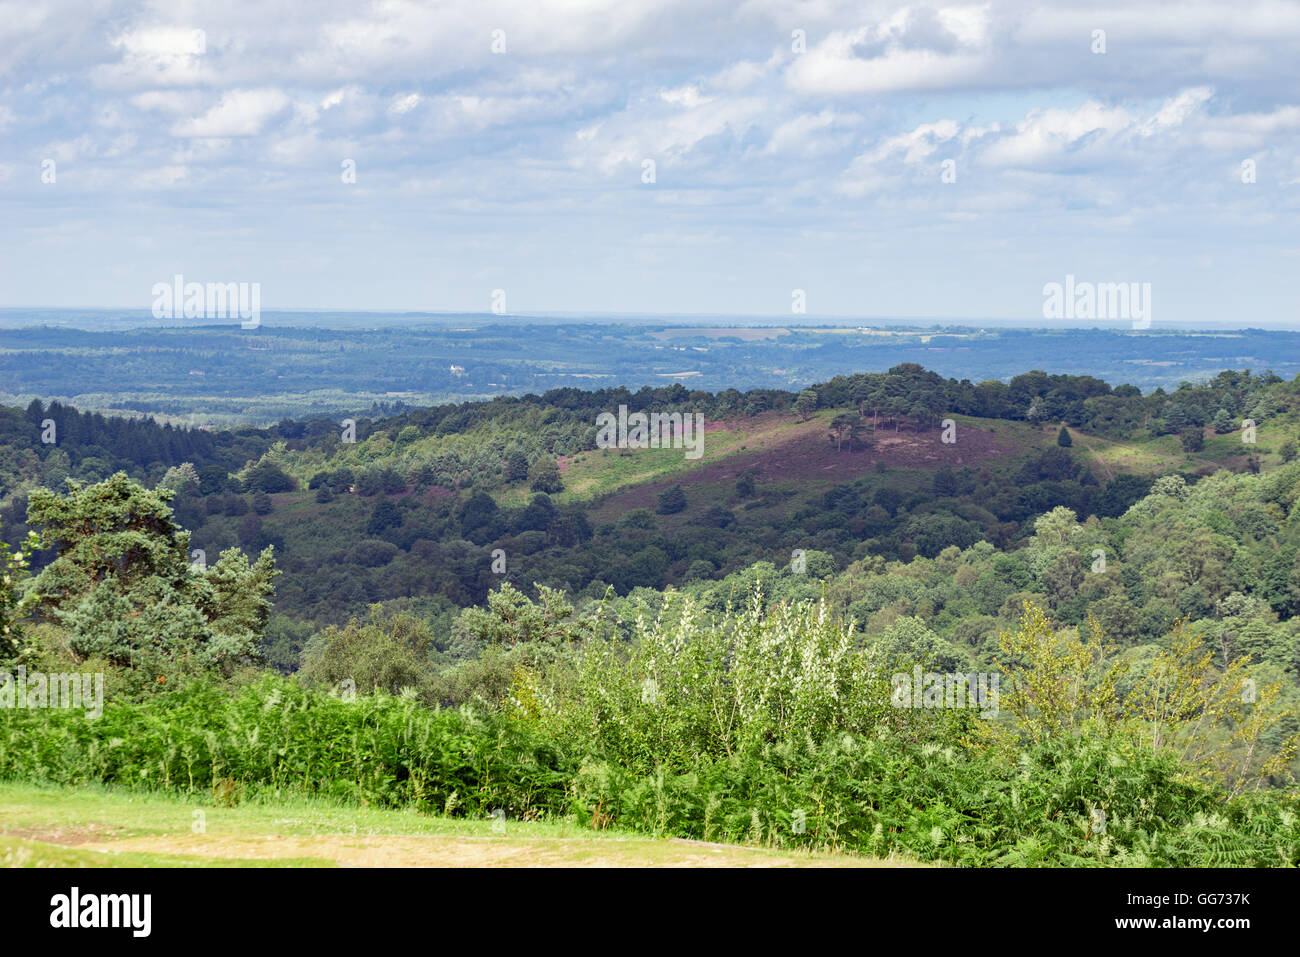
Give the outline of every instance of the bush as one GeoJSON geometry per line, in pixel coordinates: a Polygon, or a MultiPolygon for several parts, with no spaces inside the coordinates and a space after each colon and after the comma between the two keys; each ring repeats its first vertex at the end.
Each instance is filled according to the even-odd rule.
{"type": "Polygon", "coordinates": [[[303,688],[291,680],[270,676],[233,694],[200,681],[139,704],[113,703],[97,721],[70,710],[0,710],[0,778],[76,786],[92,782],[210,797],[227,781],[245,793],[294,791],[373,805],[481,818],[499,807],[513,820],[572,815],[585,826],[630,828],[653,834],[767,845],[842,849],[975,866],[1295,866],[1300,863],[1300,808],[1295,798],[1260,792],[1229,801],[1185,779],[1170,755],[1126,754],[1104,742],[1066,736],[1028,748],[1017,762],[999,763],[977,750],[887,734],[800,734],[747,749],[702,755],[687,770],[651,760],[631,767],[586,744],[573,748],[531,719],[486,714],[470,708],[428,710],[409,696],[361,695],[353,700],[303,688]]]}
{"type": "Polygon", "coordinates": [[[302,677],[310,683],[336,690],[346,682],[353,691],[364,693],[380,690],[395,694],[407,688],[426,693],[430,676],[427,656],[433,640],[428,627],[410,615],[387,615],[377,605],[371,607],[367,620],[353,619],[344,626],[330,626],[309,640],[303,652],[302,677]]]}
{"type": "Polygon", "coordinates": [[[1204,434],[1201,428],[1197,427],[1183,430],[1179,434],[1181,444],[1184,451],[1189,454],[1199,452],[1204,448],[1204,434]]]}
{"type": "Polygon", "coordinates": [[[687,503],[686,495],[680,485],[674,485],[659,493],[656,511],[660,514],[665,515],[676,514],[686,509],[687,503]]]}
{"type": "Polygon", "coordinates": [[[196,682],[141,704],[112,704],[98,720],[88,720],[77,711],[4,709],[0,716],[0,777],[75,786],[93,782],[136,788],[211,794],[220,782],[231,780],[246,791],[290,789],[385,807],[411,807],[428,812],[483,816],[498,807],[516,819],[563,812],[574,764],[526,725],[462,710],[430,710],[410,698],[379,694],[345,698],[306,689],[292,681],[271,675],[233,695],[208,682],[196,682]]]}
{"type": "Polygon", "coordinates": [[[535,492],[553,494],[563,491],[564,487],[560,471],[555,460],[543,456],[535,461],[529,471],[530,489],[535,492]]]}

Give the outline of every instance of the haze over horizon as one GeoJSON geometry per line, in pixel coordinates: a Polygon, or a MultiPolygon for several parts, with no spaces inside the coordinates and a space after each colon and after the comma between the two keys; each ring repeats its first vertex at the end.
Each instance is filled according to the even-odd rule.
{"type": "MultiPolygon", "coordinates": [[[[389,326],[417,325],[423,322],[470,322],[488,325],[515,322],[541,322],[549,324],[670,325],[698,324],[725,327],[839,327],[855,325],[871,328],[907,327],[921,329],[962,328],[988,328],[1050,331],[1056,329],[1094,329],[1121,333],[1164,332],[1233,333],[1252,328],[1269,331],[1300,331],[1300,318],[1289,321],[1253,321],[1237,323],[1213,319],[1157,322],[1150,329],[1134,330],[1129,320],[1104,320],[961,316],[875,316],[827,314],[769,315],[710,313],[593,312],[562,310],[499,314],[466,310],[287,308],[261,311],[262,326],[329,325],[331,319],[356,319],[371,317],[389,326]]],[[[42,305],[0,306],[0,329],[54,324],[94,329],[111,322],[114,327],[195,327],[223,325],[223,320],[174,318],[156,319],[148,309],[125,307],[63,307],[42,305]]]]}

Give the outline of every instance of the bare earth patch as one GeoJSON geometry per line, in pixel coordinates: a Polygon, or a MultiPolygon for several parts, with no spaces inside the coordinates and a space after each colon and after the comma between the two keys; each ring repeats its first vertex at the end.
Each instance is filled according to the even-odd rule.
{"type": "Polygon", "coordinates": [[[326,834],[307,836],[221,836],[193,835],[140,837],[80,844],[81,849],[108,853],[129,852],[234,860],[316,859],[347,867],[848,867],[915,866],[909,862],[879,860],[840,855],[791,853],[683,840],[512,837],[352,835],[326,834]]]}
{"type": "Polygon", "coordinates": [[[38,841],[68,847],[91,845],[112,836],[114,828],[90,826],[55,828],[4,828],[0,833],[7,837],[38,841]]]}

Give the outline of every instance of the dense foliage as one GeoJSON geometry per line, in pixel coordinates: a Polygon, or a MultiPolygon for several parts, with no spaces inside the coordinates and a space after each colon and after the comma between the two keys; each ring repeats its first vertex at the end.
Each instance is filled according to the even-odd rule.
{"type": "Polygon", "coordinates": [[[52,445],[38,439],[52,406],[7,416],[5,536],[22,547],[0,549],[0,666],[105,672],[108,706],[97,720],[72,711],[0,709],[0,775],[73,784],[88,781],[228,795],[250,789],[295,789],[444,813],[574,816],[593,827],[622,825],[664,834],[905,854],[962,864],[1297,865],[1296,779],[1300,700],[1300,467],[1290,435],[1300,403],[1296,382],[1231,373],[1168,395],[1035,372],[1001,383],[952,382],[911,364],[795,392],[563,391],[360,419],[354,444],[326,420],[207,435],[138,422],[118,437],[148,437],[149,463],[99,453],[113,422],[57,408],[63,439],[52,445]],[[689,407],[733,429],[722,465],[621,478],[632,451],[593,458],[595,413],[623,404],[640,411],[689,407]],[[900,703],[895,680],[914,671],[1001,679],[994,709],[900,703]],[[779,463],[746,447],[793,428],[832,463],[863,462],[847,481],[772,475],[779,463]],[[933,454],[954,419],[1012,447],[989,445],[933,454]],[[1098,448],[1109,436],[1150,457],[1150,467],[1114,473],[1098,448]],[[928,468],[898,466],[899,448],[927,455],[928,468]],[[1242,417],[1266,437],[1243,451],[1242,417]],[[1191,451],[1181,436],[1197,428],[1206,448],[1191,451]]]}

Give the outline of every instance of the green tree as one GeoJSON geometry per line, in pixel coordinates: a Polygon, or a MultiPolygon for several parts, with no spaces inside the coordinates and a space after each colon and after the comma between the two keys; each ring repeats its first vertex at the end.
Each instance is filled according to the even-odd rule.
{"type": "Polygon", "coordinates": [[[475,490],[462,504],[457,511],[461,532],[466,538],[471,538],[481,532],[490,532],[494,522],[497,518],[499,509],[494,499],[483,490],[475,490]]]}
{"type": "Polygon", "coordinates": [[[1065,425],[1062,425],[1058,433],[1057,442],[1058,446],[1067,448],[1072,446],[1072,439],[1068,429],[1065,425]]]}
{"type": "Polygon", "coordinates": [[[560,470],[555,460],[547,456],[542,456],[535,461],[529,471],[530,487],[531,491],[553,494],[563,491],[564,487],[560,470]]]}
{"type": "Polygon", "coordinates": [[[589,615],[575,615],[573,606],[560,590],[537,585],[538,601],[531,600],[524,593],[507,582],[498,589],[489,593],[486,608],[469,607],[463,610],[452,625],[451,652],[459,657],[472,657],[489,645],[515,646],[525,644],[546,645],[560,647],[575,643],[596,633],[598,617],[589,615]]]}
{"type": "Polygon", "coordinates": [[[292,491],[296,486],[296,481],[271,460],[265,458],[248,470],[244,477],[245,489],[251,491],[261,491],[265,493],[274,493],[292,491]]]}
{"type": "Polygon", "coordinates": [[[185,494],[189,495],[198,494],[200,486],[200,477],[193,464],[185,462],[168,470],[158,484],[162,487],[169,489],[178,494],[185,494]]]}
{"type": "Polygon", "coordinates": [[[510,482],[524,481],[528,476],[529,468],[526,454],[521,449],[513,449],[507,452],[505,470],[506,480],[510,482]]]}
{"type": "Polygon", "coordinates": [[[276,571],[271,547],[266,549],[253,564],[236,548],[226,549],[214,565],[191,563],[190,536],[173,521],[170,489],[148,490],[120,472],[103,482],[88,487],[74,481],[65,496],[41,489],[31,494],[27,523],[39,531],[39,547],[56,551],[55,560],[30,581],[22,599],[23,610],[68,629],[68,648],[80,661],[93,656],[127,668],[161,672],[179,666],[184,670],[220,669],[227,672],[237,664],[258,658],[256,648],[269,613],[276,571]]]}
{"type": "Polygon", "coordinates": [[[1182,430],[1179,435],[1183,451],[1189,454],[1199,452],[1204,448],[1204,431],[1199,427],[1192,427],[1182,430]]]}
{"type": "Polygon", "coordinates": [[[898,618],[886,629],[875,637],[875,644],[893,666],[900,667],[919,663],[929,667],[947,671],[962,669],[966,664],[966,655],[962,650],[936,634],[920,618],[905,616],[898,618]]]}
{"type": "Polygon", "coordinates": [[[818,397],[816,391],[809,389],[805,389],[799,393],[794,402],[793,408],[802,421],[807,421],[815,411],[818,404],[818,397]]]}
{"type": "Polygon", "coordinates": [[[841,450],[844,438],[852,435],[856,427],[861,432],[860,416],[855,413],[842,413],[835,416],[832,420],[830,426],[831,437],[835,440],[837,452],[841,450]]]}
{"type": "Polygon", "coordinates": [[[389,499],[381,498],[375,503],[366,528],[367,534],[377,536],[391,528],[401,526],[403,519],[400,508],[389,499]]]}
{"type": "Polygon", "coordinates": [[[228,490],[230,478],[226,469],[220,466],[208,465],[198,470],[199,482],[198,493],[205,496],[219,493],[228,490]]]}
{"type": "Polygon", "coordinates": [[[408,687],[425,692],[432,674],[428,656],[433,643],[433,635],[426,623],[407,613],[386,613],[380,605],[371,605],[366,619],[352,618],[343,627],[332,625],[308,640],[302,655],[302,675],[308,682],[338,690],[351,690],[363,693],[382,691],[395,694],[408,687]]]}

